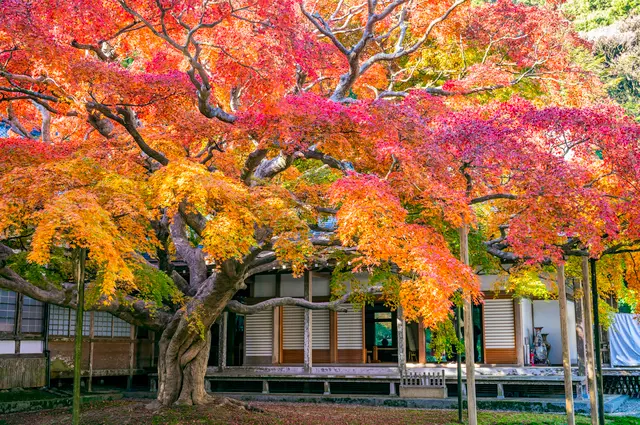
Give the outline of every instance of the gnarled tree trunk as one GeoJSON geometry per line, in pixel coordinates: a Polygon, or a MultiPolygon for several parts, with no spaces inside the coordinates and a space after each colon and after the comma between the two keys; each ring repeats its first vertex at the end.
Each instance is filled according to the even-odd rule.
{"type": "Polygon", "coordinates": [[[211,336],[210,330],[207,328],[204,339],[196,330],[189,328],[188,320],[180,314],[162,334],[159,344],[159,353],[158,372],[159,382],[157,400],[160,405],[169,406],[174,404],[195,405],[206,403],[211,400],[205,390],[204,382],[209,355],[211,336]]]}
{"type": "Polygon", "coordinates": [[[157,400],[153,405],[171,406],[176,404],[185,405],[197,405],[211,402],[214,398],[207,394],[205,388],[205,378],[211,344],[211,327],[223,311],[243,281],[237,276],[230,278],[221,274],[215,274],[205,279],[199,286],[198,291],[188,304],[177,312],[162,333],[159,344],[158,378],[159,380],[157,400]]]}

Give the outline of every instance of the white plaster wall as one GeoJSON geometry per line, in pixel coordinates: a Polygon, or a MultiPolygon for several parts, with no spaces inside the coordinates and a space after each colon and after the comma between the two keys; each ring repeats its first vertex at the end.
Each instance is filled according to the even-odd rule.
{"type": "MultiPolygon", "coordinates": [[[[551,345],[550,360],[552,365],[562,365],[562,350],[560,330],[560,324],[559,305],[557,300],[544,301],[540,300],[533,301],[534,323],[534,327],[543,327],[542,333],[549,333],[547,339],[551,345]]],[[[569,301],[568,306],[570,357],[572,363],[577,362],[577,348],[575,328],[575,311],[573,302],[569,301]]]]}
{"type": "Polygon", "coordinates": [[[266,297],[274,297],[276,294],[276,275],[255,275],[255,282],[253,286],[253,297],[261,298],[266,297]]]}
{"type": "Polygon", "coordinates": [[[304,279],[302,275],[298,278],[294,278],[292,274],[282,274],[281,277],[281,296],[298,297],[304,297],[304,279]]]}
{"type": "Polygon", "coordinates": [[[317,273],[313,273],[312,278],[312,296],[330,296],[330,279],[328,273],[323,273],[321,274],[317,273]]]}
{"type": "Polygon", "coordinates": [[[481,286],[481,291],[485,292],[492,291],[496,289],[496,282],[505,278],[498,275],[478,275],[481,286]]]}
{"type": "Polygon", "coordinates": [[[15,352],[15,341],[0,341],[0,354],[14,354],[15,352]]]}
{"type": "MultiPolygon", "coordinates": [[[[522,323],[522,339],[520,349],[523,350],[525,349],[523,347],[525,343],[529,345],[533,342],[533,302],[529,299],[523,298],[520,302],[521,313],[522,323]]],[[[525,364],[529,361],[529,351],[524,351],[525,364]]]]}
{"type": "MultiPolygon", "coordinates": [[[[363,272],[361,273],[354,273],[354,277],[359,281],[366,284],[369,282],[370,277],[369,273],[363,272]]],[[[342,282],[345,286],[345,290],[348,291],[346,292],[351,291],[351,283],[350,281],[342,282]]],[[[315,293],[315,288],[314,290],[314,295],[315,293]]]]}
{"type": "Polygon", "coordinates": [[[23,354],[42,353],[43,351],[43,341],[26,341],[22,340],[20,344],[20,353],[23,354]]]}

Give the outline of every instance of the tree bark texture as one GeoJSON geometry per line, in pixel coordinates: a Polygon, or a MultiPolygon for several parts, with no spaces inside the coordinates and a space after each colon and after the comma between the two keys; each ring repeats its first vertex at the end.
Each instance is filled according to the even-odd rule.
{"type": "MultiPolygon", "coordinates": [[[[470,297],[465,296],[464,301],[464,330],[465,352],[467,395],[467,399],[468,421],[470,425],[477,425],[477,409],[476,402],[475,379],[474,348],[473,321],[473,317],[472,313],[473,303],[470,297]]],[[[460,252],[461,260],[464,264],[469,265],[468,225],[464,225],[459,229],[460,239],[460,252]]]]}
{"type": "Polygon", "coordinates": [[[567,425],[575,425],[575,416],[573,396],[573,391],[571,365],[570,357],[568,319],[565,273],[565,266],[562,264],[557,267],[557,279],[560,315],[560,325],[562,345],[562,352],[564,376],[565,398],[567,425]]]}

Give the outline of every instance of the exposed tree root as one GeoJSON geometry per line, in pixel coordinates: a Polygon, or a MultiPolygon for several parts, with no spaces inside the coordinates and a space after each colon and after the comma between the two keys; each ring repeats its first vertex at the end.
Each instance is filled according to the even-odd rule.
{"type": "Polygon", "coordinates": [[[243,401],[227,397],[210,396],[216,404],[216,407],[222,407],[227,406],[241,410],[251,411],[256,412],[263,412],[263,410],[247,403],[243,401]]]}
{"type": "MultiPolygon", "coordinates": [[[[228,397],[219,396],[215,396],[207,394],[206,397],[200,400],[196,403],[190,403],[179,400],[174,403],[175,406],[182,405],[211,405],[216,408],[227,407],[233,409],[255,412],[264,412],[263,410],[243,401],[228,397]]],[[[157,400],[155,400],[150,403],[146,404],[144,408],[155,412],[164,409],[169,409],[172,407],[163,405],[157,400]]]]}

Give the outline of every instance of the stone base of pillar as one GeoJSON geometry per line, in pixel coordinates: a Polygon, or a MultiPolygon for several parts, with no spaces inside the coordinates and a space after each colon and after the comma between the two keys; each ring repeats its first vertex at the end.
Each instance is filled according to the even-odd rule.
{"type": "Polygon", "coordinates": [[[395,396],[397,395],[396,388],[396,384],[393,382],[391,382],[390,385],[390,390],[389,395],[391,396],[395,396]]]}
{"type": "Polygon", "coordinates": [[[503,384],[499,383],[497,385],[497,399],[504,399],[505,397],[504,392],[504,388],[503,384]]]}
{"type": "Polygon", "coordinates": [[[324,395],[329,395],[331,394],[330,387],[330,383],[326,381],[324,383],[324,395]]]}

